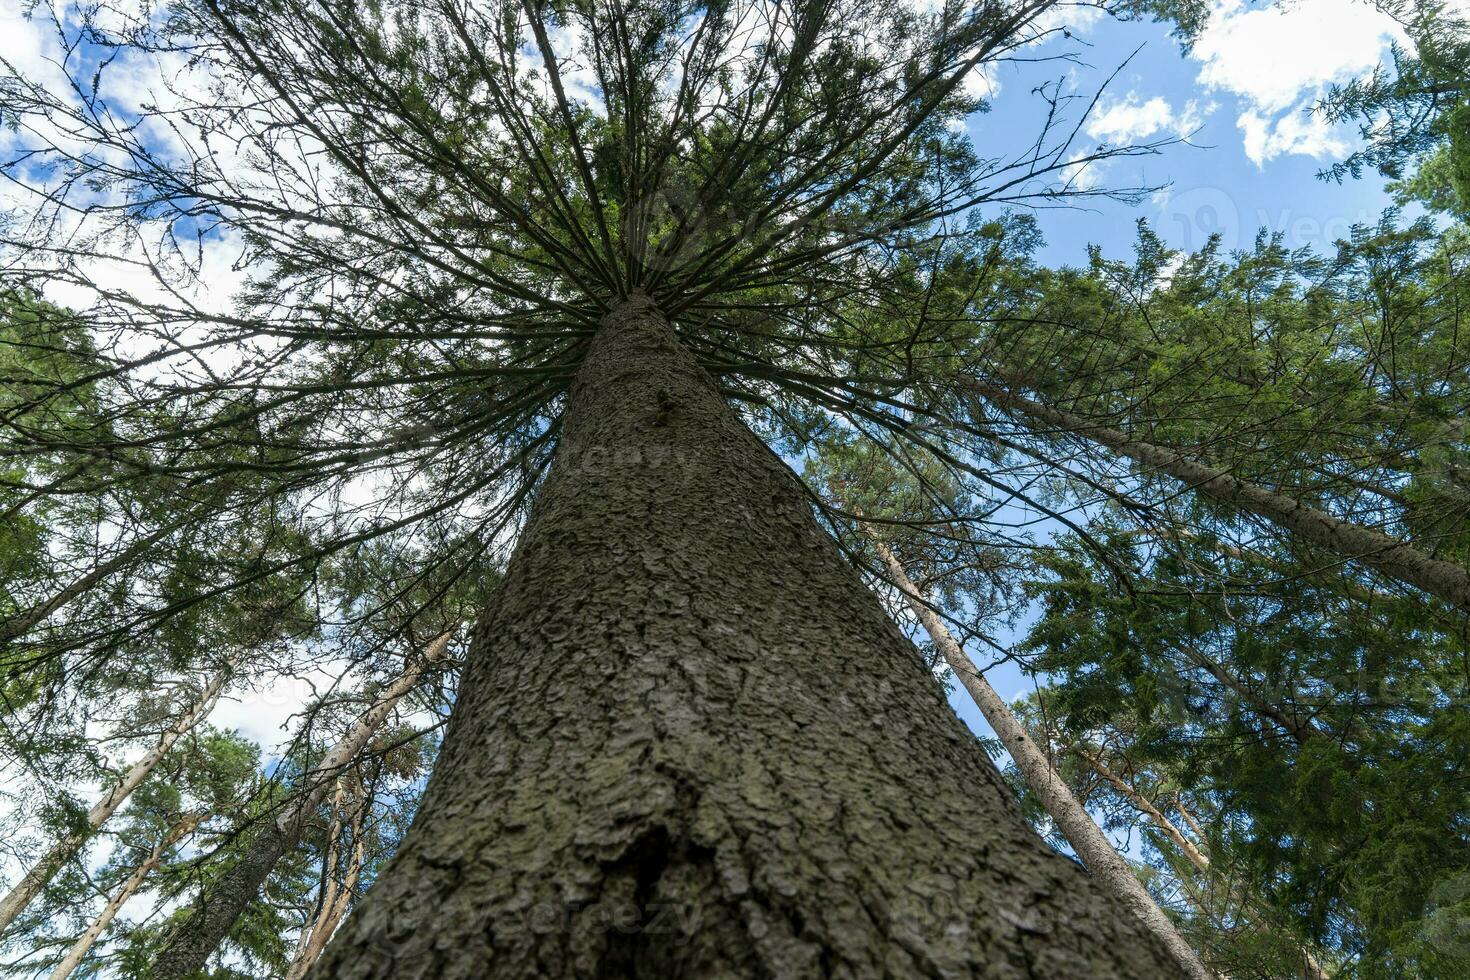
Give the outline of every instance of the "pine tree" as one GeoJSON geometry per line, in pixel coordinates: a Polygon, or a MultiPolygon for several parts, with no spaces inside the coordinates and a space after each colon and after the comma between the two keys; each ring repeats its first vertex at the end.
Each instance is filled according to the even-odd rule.
{"type": "MultiPolygon", "coordinates": [[[[1070,102],[1045,86],[1037,140],[1011,155],[977,148],[957,124],[985,108],[966,80],[1060,29],[1046,0],[911,9],[856,0],[790,5],[179,0],[160,16],[102,9],[52,26],[85,53],[68,84],[6,76],[0,107],[17,134],[24,217],[0,228],[21,284],[81,298],[74,314],[26,301],[6,322],[2,363],[24,363],[20,394],[1,399],[7,562],[21,573],[0,598],[7,690],[46,738],[5,740],[6,757],[52,772],[96,748],[64,706],[132,698],[160,668],[199,670],[219,649],[248,651],[252,677],[287,675],[330,650],[352,651],[356,678],[382,678],[385,652],[468,617],[476,622],[442,748],[411,827],[311,971],[322,978],[414,975],[1166,976],[1178,967],[1085,873],[1040,842],[985,752],[946,710],[923,660],[848,565],[787,461],[831,425],[995,495],[965,521],[1002,527],[1015,509],[1058,536],[1031,654],[1053,672],[1073,729],[1126,715],[1145,724],[1134,753],[1197,761],[1224,855],[1238,856],[1293,938],[1337,940],[1384,970],[1437,966],[1429,942],[1461,921],[1460,837],[1437,858],[1413,834],[1448,827],[1461,792],[1436,764],[1461,742],[1453,662],[1465,610],[1464,355],[1449,317],[1462,277],[1434,269],[1429,223],[1359,229],[1330,262],[1262,241],[1247,257],[1173,256],[1144,230],[1136,262],[1038,270],[1034,227],[1018,217],[982,221],[983,205],[1147,189],[1076,190],[1074,168],[1162,146],[1078,147],[1070,102]],[[1249,584],[1247,634],[1232,633],[1236,581],[1190,578],[1223,550],[1249,584]],[[147,104],[114,95],[121,68],[165,78],[147,104]],[[230,298],[210,292],[223,253],[246,279],[230,298]],[[1315,898],[1304,893],[1322,867],[1357,876],[1315,898]],[[1433,868],[1433,899],[1410,895],[1411,863],[1433,868]],[[1306,625],[1350,609],[1342,634],[1313,639],[1306,625]],[[111,261],[148,274],[122,289],[98,271],[111,261]],[[1128,550],[1142,532],[1169,543],[1163,557],[1128,550]],[[1125,606],[1145,583],[1179,600],[1125,606]],[[1396,695],[1382,711],[1362,704],[1379,679],[1396,695]],[[1423,775],[1431,805],[1414,810],[1404,788],[1423,775]],[[477,577],[510,556],[492,598],[477,577]],[[1401,832],[1388,847],[1358,844],[1383,828],[1401,832]]],[[[337,897],[306,876],[333,852],[329,802],[344,758],[314,769],[319,744],[304,735],[288,755],[307,792],[262,776],[214,861],[160,862],[159,891],[216,896],[135,935],[128,967],[174,977],[222,963],[221,941],[266,973],[291,971],[297,912],[317,902],[304,951],[337,916],[337,897]]]]}

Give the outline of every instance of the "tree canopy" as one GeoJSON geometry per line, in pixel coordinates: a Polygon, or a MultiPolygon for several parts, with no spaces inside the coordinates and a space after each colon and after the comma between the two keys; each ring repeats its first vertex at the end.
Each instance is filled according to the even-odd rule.
{"type": "MultiPolygon", "coordinates": [[[[11,973],[49,971],[143,863],[152,912],[114,922],[83,968],[142,976],[182,921],[291,812],[291,838],[209,966],[213,976],[300,976],[399,844],[431,768],[463,654],[553,465],[572,383],[606,315],[646,296],[755,433],[804,480],[823,525],[904,622],[911,621],[859,524],[873,526],[977,660],[1020,662],[1037,683],[1020,716],[1076,794],[1116,832],[1147,828],[1128,857],[1210,967],[1232,976],[1292,976],[1306,952],[1334,977],[1450,977],[1469,969],[1470,757],[1470,334],[1460,323],[1470,303],[1470,47],[1463,18],[1434,4],[1389,4],[1411,42],[1373,75],[1332,90],[1319,111],[1362,124],[1362,146],[1323,177],[1388,180],[1399,205],[1324,251],[1294,250],[1264,231],[1247,249],[1175,252],[1142,220],[1133,254],[1050,268],[1031,209],[1144,196],[1152,187],[1095,185],[1079,176],[1089,164],[1163,152],[1176,136],[1110,146],[1083,134],[1099,88],[1039,87],[1035,131],[1014,147],[972,136],[963,123],[990,108],[972,79],[1067,33],[1067,5],[1038,0],[938,4],[417,0],[182,0],[31,13],[53,34],[58,60],[0,70],[6,207],[0,222],[0,745],[9,872],[55,841],[70,842],[1,940],[11,973]],[[275,756],[205,719],[218,700],[308,676],[319,683],[275,756]],[[118,816],[89,821],[88,808],[158,749],[118,816]],[[395,691],[345,763],[319,767],[395,691]]],[[[1117,16],[1168,18],[1188,44],[1208,14],[1200,4],[1120,3],[1117,16]]],[[[1038,828],[1046,812],[1012,779],[1038,828]]]]}

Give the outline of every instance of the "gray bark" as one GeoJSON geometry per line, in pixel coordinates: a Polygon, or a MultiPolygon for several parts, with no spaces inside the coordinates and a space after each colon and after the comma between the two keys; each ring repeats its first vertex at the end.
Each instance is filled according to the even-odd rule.
{"type": "Polygon", "coordinates": [[[1384,532],[1347,521],[1193,459],[1177,451],[1132,438],[1119,430],[1094,423],[1076,415],[1049,407],[1009,391],[966,378],[962,383],[998,406],[1056,426],[1060,431],[1081,436],[1182,482],[1203,495],[1265,519],[1289,531],[1307,543],[1364,564],[1392,578],[1439,597],[1463,613],[1470,614],[1470,570],[1432,556],[1384,532]]]}
{"type": "Polygon", "coordinates": [[[478,626],[442,752],[412,827],[391,863],[339,931],[311,975],[315,980],[514,977],[537,978],[950,977],[1034,978],[1179,977],[1169,955],[1073,863],[1051,852],[1027,826],[1006,784],[949,708],[918,656],[816,523],[806,494],[787,468],[746,429],[649,301],[635,297],[606,317],[572,385],[557,457],[490,611],[478,626]]]}
{"type": "Polygon", "coordinates": [[[447,632],[434,641],[423,654],[379,694],[375,703],[356,720],[352,728],[303,778],[301,784],[273,820],[266,820],[240,856],[219,880],[201,894],[186,918],[174,926],[152,965],[152,980],[184,980],[199,973],[244,911],[258,895],[279,859],[298,843],[308,819],[345,768],[362,753],[372,735],[400,699],[412,690],[428,667],[444,657],[451,634],[447,632]]]}
{"type": "Polygon", "coordinates": [[[207,961],[227,935],[246,907],[257,895],[276,864],[287,851],[297,843],[301,830],[300,824],[283,827],[274,820],[264,822],[241,856],[231,864],[227,871],[199,896],[187,917],[172,929],[152,967],[152,980],[183,980],[201,975],[207,961]]]}

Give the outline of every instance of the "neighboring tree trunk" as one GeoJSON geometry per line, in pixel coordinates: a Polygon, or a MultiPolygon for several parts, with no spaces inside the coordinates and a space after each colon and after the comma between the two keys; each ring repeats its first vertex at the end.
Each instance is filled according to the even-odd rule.
{"type": "Polygon", "coordinates": [[[1257,694],[1223,667],[1191,644],[1185,643],[1180,646],[1187,656],[1198,666],[1205,670],[1220,683],[1236,694],[1245,704],[1262,717],[1280,726],[1300,745],[1305,745],[1309,739],[1319,734],[1318,730],[1308,723],[1303,722],[1274,703],[1257,694]]]}
{"type": "Polygon", "coordinates": [[[302,778],[301,784],[273,820],[265,821],[240,858],[234,861],[227,872],[199,897],[189,915],[172,929],[152,967],[153,980],[185,980],[201,970],[251,901],[255,899],[280,858],[296,845],[312,812],[322,803],[337,777],[364,750],[373,734],[399,700],[415,688],[426,669],[444,658],[451,634],[447,632],[431,643],[424,653],[380,693],[373,705],[358,718],[349,732],[302,778]]]}
{"type": "Polygon", "coordinates": [[[1086,867],[1115,898],[1130,910],[1175,958],[1187,975],[1201,980],[1212,980],[1214,974],[1203,964],[1135,874],[1050,764],[1018,719],[976,667],[907,574],[907,570],[872,528],[863,524],[863,530],[875,546],[891,582],[897,586],[944,659],[959,678],[1027,781],[1086,867]]]}
{"type": "Polygon", "coordinates": [[[1175,808],[1190,827],[1193,834],[1199,839],[1204,840],[1205,836],[1204,830],[1185,804],[1181,795],[1176,791],[1174,798],[1175,808]]]}
{"type": "Polygon", "coordinates": [[[297,950],[286,976],[286,980],[300,980],[316,961],[345,915],[354,893],[365,856],[363,824],[368,802],[359,784],[355,791],[347,790],[343,780],[339,779],[329,837],[330,843],[324,863],[323,885],[318,899],[316,914],[303,928],[297,950]],[[352,807],[350,824],[351,850],[345,871],[338,880],[339,865],[343,830],[342,814],[349,801],[352,807]]]}
{"type": "MultiPolygon", "coordinates": [[[[1197,870],[1207,873],[1211,867],[1210,859],[1179,830],[1177,826],[1145,796],[1107,766],[1100,755],[1094,754],[1078,743],[1069,747],[1111,785],[1137,810],[1144,815],[1175,844],[1197,870]]],[[[1298,948],[1303,960],[1303,977],[1307,980],[1327,980],[1327,976],[1312,952],[1305,948],[1298,948]]],[[[1259,928],[1270,932],[1273,928],[1253,910],[1247,897],[1241,894],[1226,882],[1227,886],[1248,920],[1253,920],[1259,928]]],[[[1180,810],[1190,822],[1195,833],[1203,837],[1200,829],[1181,805],[1180,810]]],[[[1203,911],[1204,907],[1195,893],[1196,906],[1203,911]]]]}
{"type": "Polygon", "coordinates": [[[410,832],[314,969],[315,980],[501,977],[558,980],[857,977],[1152,978],[1181,975],[1165,951],[1070,862],[1037,839],[984,751],[948,708],[920,658],[816,523],[809,497],[784,464],[743,425],[661,315],[637,295],[606,317],[572,383],[555,461],[489,611],[478,627],[443,748],[410,832]]]}
{"type": "Polygon", "coordinates": [[[1079,744],[1072,744],[1071,749],[1085,761],[1097,774],[1101,776],[1137,810],[1149,818],[1180,850],[1199,871],[1209,871],[1210,865],[1208,857],[1179,830],[1177,826],[1150,801],[1109,768],[1100,757],[1079,744]]]}
{"type": "Polygon", "coordinates": [[[148,752],[132,766],[120,781],[88,811],[85,828],[62,837],[31,867],[0,903],[0,932],[4,931],[46,885],[56,873],[77,851],[116,811],[158,765],[178,739],[195,727],[212,709],[233,669],[233,662],[212,679],[191,707],[182,714],[174,725],[165,732],[148,752]]]}
{"type": "Polygon", "coordinates": [[[1178,451],[1133,439],[1119,430],[1088,421],[1080,416],[1052,408],[1006,390],[968,378],[961,383],[1002,408],[1045,422],[1066,433],[1080,436],[1182,481],[1201,494],[1263,518],[1287,530],[1309,544],[1361,562],[1386,575],[1437,596],[1464,613],[1470,614],[1470,570],[1432,557],[1388,534],[1347,521],[1187,457],[1178,451]]]}
{"type": "Polygon", "coordinates": [[[125,565],[167,536],[194,519],[195,515],[191,514],[187,518],[170,523],[132,544],[27,611],[0,623],[0,645],[6,644],[26,633],[73,599],[88,591],[113,572],[125,565]]]}
{"type": "Polygon", "coordinates": [[[119,890],[111,897],[100,915],[69,949],[65,956],[50,974],[49,980],[65,980],[81,963],[96,941],[108,927],[120,909],[138,889],[149,874],[157,867],[168,848],[194,830],[207,813],[193,813],[185,816],[155,845],[146,859],[137,866],[119,890]]]}

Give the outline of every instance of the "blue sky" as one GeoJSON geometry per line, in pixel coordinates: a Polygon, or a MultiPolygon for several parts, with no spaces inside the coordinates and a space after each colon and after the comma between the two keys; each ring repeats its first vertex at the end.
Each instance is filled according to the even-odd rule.
{"type": "Polygon", "coordinates": [[[1077,148],[1182,134],[1198,127],[1189,144],[1167,147],[1158,155],[1112,161],[1085,177],[1103,186],[1163,186],[1164,190],[1137,206],[1096,199],[1077,209],[1049,210],[1038,214],[1048,245],[1040,257],[1049,264],[1084,262],[1088,243],[1100,244],[1109,255],[1124,256],[1132,245],[1137,218],[1144,217],[1173,248],[1197,249],[1211,232],[1220,231],[1227,247],[1247,247],[1260,226],[1285,233],[1289,247],[1330,245],[1356,222],[1373,222],[1389,201],[1374,176],[1340,185],[1317,180],[1315,171],[1345,156],[1357,142],[1353,127],[1329,127],[1307,111],[1329,84],[1362,74],[1387,53],[1394,25],[1360,0],[1298,0],[1285,10],[1221,2],[1200,42],[1187,54],[1162,25],[1097,17],[1086,7],[1069,11],[1065,18],[1078,38],[1058,38],[1039,49],[1043,55],[1076,54],[1080,63],[1054,62],[1003,64],[993,77],[1000,84],[990,113],[972,118],[970,132],[979,147],[1019,147],[1034,135],[1043,104],[1030,90],[1038,84],[1064,77],[1077,93],[1091,95],[1121,64],[1128,63],[1106,87],[1077,148]]]}
{"type": "MultiPolygon", "coordinates": [[[[991,76],[993,110],[971,118],[969,132],[981,149],[1015,150],[1033,139],[1045,103],[1030,92],[1038,84],[1063,78],[1072,90],[1090,96],[1127,60],[1101,96],[1076,149],[1194,132],[1189,145],[1168,146],[1157,155],[1116,160],[1085,177],[1103,186],[1159,186],[1163,189],[1136,205],[1095,198],[1076,207],[1036,212],[1047,244],[1037,258],[1049,265],[1086,263],[1088,245],[1098,244],[1110,258],[1130,255],[1138,219],[1145,218],[1170,247],[1195,250],[1217,231],[1227,249],[1248,247],[1260,227],[1284,234],[1287,246],[1328,249],[1356,223],[1373,223],[1391,202],[1376,174],[1340,185],[1318,179],[1316,172],[1349,154],[1358,141],[1354,127],[1329,127],[1308,111],[1330,84],[1363,74],[1388,54],[1395,27],[1367,4],[1356,0],[1297,0],[1286,9],[1228,1],[1215,4],[1210,24],[1195,48],[1187,53],[1162,25],[1099,18],[1086,8],[1073,9],[1064,19],[1077,37],[1057,39],[1031,53],[1054,56],[1071,51],[1078,59],[1005,64],[991,76]]],[[[994,688],[1009,700],[1032,689],[1032,681],[1008,662],[986,672],[994,688]]],[[[949,701],[973,731],[990,733],[968,695],[957,686],[949,701]]],[[[994,659],[988,650],[971,650],[982,667],[994,659]]],[[[1008,643],[1020,638],[1011,633],[996,638],[1008,643]]]]}

